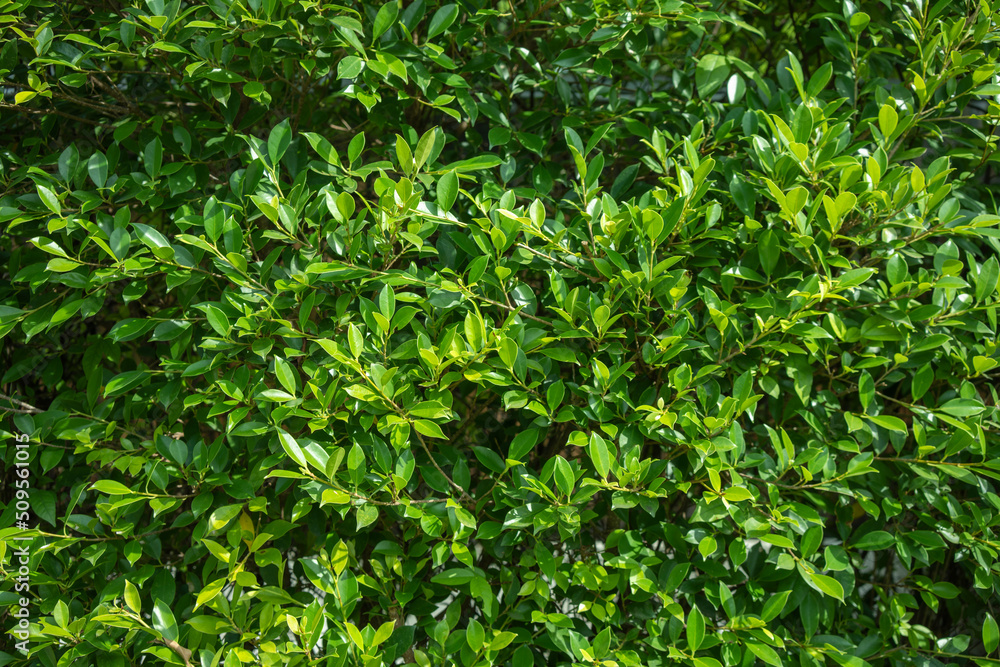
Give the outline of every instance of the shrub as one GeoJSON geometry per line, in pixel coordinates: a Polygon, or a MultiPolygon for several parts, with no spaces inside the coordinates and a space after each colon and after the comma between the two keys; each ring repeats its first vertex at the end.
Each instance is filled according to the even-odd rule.
{"type": "Polygon", "coordinates": [[[997,95],[997,2],[814,3],[642,0],[333,4],[300,0],[93,2],[19,0],[2,3],[2,305],[5,492],[0,534],[10,643],[0,665],[508,665],[884,665],[997,664],[1000,442],[997,436],[997,95]],[[15,627],[25,601],[32,633],[25,643],[15,627]],[[16,468],[19,451],[30,451],[31,467],[16,468]]]}

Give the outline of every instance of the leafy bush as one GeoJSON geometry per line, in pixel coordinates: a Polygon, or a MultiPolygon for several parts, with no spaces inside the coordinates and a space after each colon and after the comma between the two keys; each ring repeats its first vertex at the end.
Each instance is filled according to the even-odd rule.
{"type": "Polygon", "coordinates": [[[996,664],[1000,579],[1000,440],[997,435],[997,252],[998,1],[835,2],[630,0],[351,4],[282,0],[9,1],[0,4],[3,45],[0,331],[4,344],[3,605],[30,596],[31,641],[11,635],[0,665],[557,665],[885,665],[996,664]],[[14,487],[17,434],[32,440],[30,493],[14,487]],[[19,592],[17,550],[30,546],[30,593],[19,592]],[[32,530],[17,528],[17,498],[30,496],[32,530]]]}

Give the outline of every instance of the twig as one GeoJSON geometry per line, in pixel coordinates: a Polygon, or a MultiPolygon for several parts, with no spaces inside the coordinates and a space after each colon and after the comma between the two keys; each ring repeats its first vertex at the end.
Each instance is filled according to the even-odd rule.
{"type": "Polygon", "coordinates": [[[18,406],[23,409],[7,407],[2,408],[5,410],[25,414],[39,414],[44,412],[44,411],[30,404],[2,393],[0,393],[0,399],[6,400],[18,406]]]}

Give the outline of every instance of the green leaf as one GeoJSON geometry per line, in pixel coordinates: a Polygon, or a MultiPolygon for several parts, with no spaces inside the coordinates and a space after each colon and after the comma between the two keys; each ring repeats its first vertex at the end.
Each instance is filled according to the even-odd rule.
{"type": "Polygon", "coordinates": [[[373,505],[366,505],[358,509],[356,519],[357,519],[356,530],[360,531],[374,523],[378,519],[379,513],[378,508],[373,505]]]}
{"type": "Polygon", "coordinates": [[[818,549],[824,537],[824,531],[822,526],[817,525],[813,525],[805,532],[800,541],[800,553],[803,558],[808,558],[814,554],[818,549]]]}
{"type": "Polygon", "coordinates": [[[168,605],[161,600],[156,600],[154,604],[152,615],[152,624],[154,629],[166,640],[176,642],[179,636],[178,628],[173,614],[168,605]]]}
{"type": "Polygon", "coordinates": [[[373,24],[373,43],[395,24],[398,16],[399,7],[397,0],[390,0],[379,9],[373,24]]]}
{"type": "Polygon", "coordinates": [[[59,600],[56,604],[52,612],[53,617],[58,627],[65,628],[67,627],[69,618],[69,608],[63,600],[59,600]]]}
{"type": "Polygon", "coordinates": [[[777,235],[769,229],[761,233],[758,243],[757,248],[761,266],[767,276],[770,277],[777,265],[780,253],[777,235]]]}
{"type": "Polygon", "coordinates": [[[446,212],[450,211],[455,202],[458,192],[458,178],[455,171],[449,171],[442,176],[437,184],[437,202],[441,209],[446,212]]]}
{"type": "Polygon", "coordinates": [[[291,364],[280,357],[276,356],[274,358],[275,373],[280,383],[289,394],[295,396],[298,390],[297,383],[297,374],[291,364]]]}
{"type": "Polygon", "coordinates": [[[530,648],[526,645],[521,645],[513,652],[512,667],[533,667],[534,663],[533,655],[530,648]]]}
{"type": "Polygon", "coordinates": [[[415,405],[407,408],[408,414],[415,417],[433,419],[442,419],[446,418],[451,414],[450,410],[441,403],[437,401],[423,401],[415,405]]]}
{"type": "Polygon", "coordinates": [[[835,201],[835,206],[840,217],[844,216],[852,210],[853,210],[857,202],[857,196],[850,192],[845,192],[838,195],[835,201]]]}
{"type": "Polygon", "coordinates": [[[154,139],[148,142],[143,152],[145,170],[150,177],[154,179],[158,178],[161,169],[163,156],[163,148],[162,143],[159,137],[154,137],[154,139]]]}
{"type": "Polygon", "coordinates": [[[692,652],[696,651],[700,647],[705,636],[706,625],[704,617],[697,606],[693,606],[688,616],[686,630],[686,634],[689,647],[692,652]]]}
{"type": "Polygon", "coordinates": [[[108,162],[104,154],[96,151],[88,160],[88,174],[95,185],[99,188],[103,188],[107,182],[108,174],[108,162]]]}
{"type": "Polygon", "coordinates": [[[350,349],[352,354],[356,359],[360,356],[364,349],[364,340],[360,331],[355,325],[351,324],[348,331],[348,340],[350,349]]]}
{"type": "Polygon", "coordinates": [[[766,535],[761,535],[760,538],[763,542],[784,548],[790,549],[794,548],[794,544],[791,539],[783,535],[773,534],[768,534],[766,535]]]}
{"type": "Polygon", "coordinates": [[[415,170],[419,171],[430,157],[434,148],[436,133],[435,128],[431,128],[424,133],[418,141],[414,155],[415,165],[415,170]]]}
{"type": "MultiPolygon", "coordinates": [[[[349,55],[341,59],[338,64],[337,75],[337,79],[354,79],[358,77],[365,68],[365,61],[357,56],[349,55]]],[[[364,136],[362,134],[357,136],[364,136]]]]}
{"type": "Polygon", "coordinates": [[[199,592],[196,598],[195,610],[205,604],[212,601],[223,589],[227,582],[226,577],[218,579],[207,585],[199,592]]]}
{"type": "Polygon", "coordinates": [[[896,128],[898,121],[898,115],[894,107],[887,103],[881,107],[878,116],[879,128],[883,135],[888,138],[892,135],[896,128]]]}
{"type": "Polygon", "coordinates": [[[972,417],[979,414],[985,410],[985,406],[979,401],[972,399],[955,398],[948,401],[939,407],[940,410],[950,415],[963,418],[972,417]]]}
{"type": "Polygon", "coordinates": [[[207,615],[199,615],[190,618],[184,621],[185,624],[190,626],[197,631],[204,634],[215,635],[231,627],[228,621],[220,618],[207,615]]]}
{"type": "Polygon", "coordinates": [[[826,87],[833,75],[833,63],[827,62],[817,69],[810,79],[807,86],[808,94],[814,97],[818,96],[826,87]]]}
{"type": "Polygon", "coordinates": [[[535,446],[539,440],[541,434],[538,429],[528,429],[520,432],[512,441],[509,452],[509,458],[518,461],[523,461],[525,457],[535,446]]]}
{"type": "Polygon", "coordinates": [[[353,165],[360,155],[365,145],[366,139],[364,132],[360,132],[353,137],[349,143],[348,148],[348,156],[349,162],[353,165]]]}
{"type": "Polygon", "coordinates": [[[130,495],[134,493],[133,490],[121,483],[111,480],[99,480],[90,487],[94,490],[110,495],[130,495]]]}
{"type": "Polygon", "coordinates": [[[211,304],[206,304],[203,309],[206,315],[206,319],[214,330],[220,335],[227,338],[232,328],[225,313],[218,307],[211,304]]]}
{"type": "Polygon", "coordinates": [[[474,576],[473,573],[465,569],[449,569],[435,575],[431,579],[431,583],[440,584],[452,587],[471,582],[474,576]]]}
{"type": "Polygon", "coordinates": [[[895,544],[896,541],[892,534],[884,531],[872,531],[862,536],[852,543],[850,547],[860,550],[880,550],[888,548],[895,544]]]}
{"type": "Polygon", "coordinates": [[[214,196],[209,198],[206,202],[203,213],[203,221],[208,239],[215,243],[222,235],[225,218],[225,214],[222,206],[214,196]]]}
{"type": "Polygon", "coordinates": [[[731,487],[724,491],[723,496],[728,502],[737,502],[754,499],[753,493],[748,489],[744,487],[731,487]]]}
{"type": "Polygon", "coordinates": [[[517,638],[517,634],[508,631],[504,631],[497,634],[492,640],[490,644],[489,650],[495,652],[500,651],[510,645],[513,640],[517,638]]]}
{"type": "Polygon", "coordinates": [[[450,3],[442,6],[436,11],[431,20],[428,28],[427,39],[432,39],[441,34],[451,26],[457,18],[459,14],[458,4],[450,3]]]}
{"type": "Polygon", "coordinates": [[[45,206],[56,215],[61,215],[62,211],[60,201],[54,192],[48,188],[42,185],[35,185],[39,196],[45,206]]]}
{"type": "Polygon", "coordinates": [[[246,83],[243,87],[243,94],[254,99],[260,99],[265,105],[270,98],[267,94],[264,85],[259,82],[253,81],[246,83]],[[265,95],[266,97],[262,99],[261,95],[265,95]]]}
{"type": "Polygon", "coordinates": [[[770,665],[778,666],[782,665],[782,661],[776,652],[771,647],[761,643],[751,642],[746,642],[746,647],[762,661],[770,665]]]}
{"type": "Polygon", "coordinates": [[[278,429],[279,440],[283,449],[301,468],[308,468],[306,457],[302,449],[299,445],[295,438],[282,429],[278,429]]]}
{"type": "Polygon", "coordinates": [[[985,261],[980,267],[979,273],[976,279],[976,300],[981,303],[986,301],[997,289],[1000,276],[1000,263],[995,255],[985,261]]]}
{"type": "Polygon", "coordinates": [[[500,127],[495,127],[490,129],[488,134],[489,144],[491,149],[497,146],[502,146],[507,144],[511,137],[511,132],[509,129],[500,127]]]}
{"type": "Polygon", "coordinates": [[[395,295],[393,289],[387,284],[380,293],[379,296],[379,308],[380,312],[387,320],[391,320],[395,310],[395,295]]]}
{"type": "Polygon", "coordinates": [[[698,545],[698,549],[703,559],[707,559],[717,550],[718,546],[717,540],[713,536],[709,535],[701,539],[698,545]]]}
{"type": "Polygon", "coordinates": [[[597,472],[602,478],[607,479],[611,465],[611,456],[606,441],[598,434],[592,431],[589,442],[589,454],[597,472]]]}
{"type": "Polygon", "coordinates": [[[934,380],[934,369],[929,363],[920,367],[911,380],[911,391],[914,401],[919,400],[924,396],[934,380]]]}
{"type": "Polygon", "coordinates": [[[502,473],[506,470],[506,466],[502,458],[495,452],[487,448],[479,446],[474,446],[473,451],[477,459],[488,469],[498,473],[502,473]]]}
{"type": "Polygon", "coordinates": [[[274,127],[269,134],[267,142],[268,157],[272,166],[277,167],[279,162],[289,147],[291,142],[291,132],[289,120],[286,118],[274,127]]]}
{"type": "Polygon", "coordinates": [[[738,176],[734,176],[730,182],[730,193],[739,210],[745,215],[750,216],[754,215],[756,203],[756,192],[753,186],[738,176]]]}
{"type": "Polygon", "coordinates": [[[383,643],[391,637],[393,633],[395,625],[395,622],[391,621],[387,621],[380,625],[375,634],[372,644],[373,646],[377,646],[383,643]]]}
{"type": "Polygon", "coordinates": [[[907,264],[904,258],[897,253],[892,255],[887,264],[887,274],[890,284],[895,285],[902,283],[906,278],[908,274],[907,264]]]}
{"type": "Polygon", "coordinates": [[[859,381],[859,394],[862,405],[866,412],[870,409],[875,395],[875,385],[871,374],[866,371],[862,371],[859,381]]]}
{"type": "Polygon", "coordinates": [[[728,59],[723,56],[715,54],[707,54],[700,59],[695,69],[695,79],[699,97],[708,98],[720,88],[730,76],[731,70],[728,59]]]}
{"type": "Polygon", "coordinates": [[[869,24],[870,20],[870,16],[864,12],[856,12],[850,17],[849,26],[852,34],[857,38],[869,24]]]}
{"type": "Polygon", "coordinates": [[[411,151],[408,144],[404,138],[397,134],[395,145],[396,158],[401,168],[408,176],[413,168],[413,159],[411,151]]]}
{"type": "Polygon", "coordinates": [[[479,171],[491,168],[499,165],[503,162],[499,157],[492,155],[482,155],[449,164],[444,169],[462,173],[479,171]]]}
{"type": "Polygon", "coordinates": [[[565,384],[561,379],[551,383],[546,391],[546,402],[550,411],[555,411],[562,403],[565,393],[565,384]]]}
{"type": "Polygon", "coordinates": [[[208,520],[208,526],[210,531],[215,532],[220,530],[227,525],[239,514],[242,509],[242,505],[227,505],[214,510],[208,520]]]}
{"type": "Polygon", "coordinates": [[[802,209],[807,202],[808,192],[804,187],[800,186],[793,189],[785,194],[785,207],[789,217],[794,218],[802,209]]]}
{"type": "Polygon", "coordinates": [[[129,371],[117,375],[105,386],[104,395],[109,398],[122,394],[137,387],[150,377],[149,371],[141,370],[129,371]]]}
{"type": "Polygon", "coordinates": [[[907,428],[905,422],[898,417],[888,416],[887,415],[875,416],[866,415],[865,418],[879,426],[891,431],[907,433],[907,428]]]}
{"type": "Polygon", "coordinates": [[[170,244],[164,236],[157,230],[144,224],[136,223],[131,224],[136,233],[139,240],[152,249],[171,249],[170,254],[168,258],[173,256],[172,248],[170,244]]]}
{"type": "Polygon", "coordinates": [[[831,577],[813,572],[804,572],[807,580],[819,591],[842,602],[844,599],[844,591],[842,585],[835,579],[831,577]]]}
{"type": "Polygon", "coordinates": [[[359,629],[352,622],[347,622],[346,626],[350,639],[357,647],[363,651],[365,647],[365,642],[359,629]]]}
{"type": "Polygon", "coordinates": [[[469,647],[472,651],[477,652],[482,648],[485,638],[485,632],[483,627],[476,619],[471,619],[466,630],[466,641],[469,647]]]}
{"type": "Polygon", "coordinates": [[[984,619],[982,634],[985,654],[991,654],[996,650],[1000,641],[1000,629],[997,622],[990,613],[986,613],[984,619]]]}
{"type": "Polygon", "coordinates": [[[110,233],[109,241],[109,245],[116,260],[121,261],[127,257],[127,252],[131,241],[130,236],[126,230],[122,228],[117,228],[110,233]]]}
{"type": "Polygon", "coordinates": [[[554,460],[554,473],[557,489],[566,496],[571,496],[575,484],[575,476],[571,466],[567,460],[561,456],[556,456],[554,460]]]}
{"type": "Polygon", "coordinates": [[[141,610],[141,600],[137,587],[130,581],[126,580],[124,594],[124,599],[126,604],[131,610],[137,614],[139,614],[141,610]]]}
{"type": "MultiPolygon", "coordinates": [[[[244,77],[234,72],[220,68],[212,68],[203,74],[204,78],[217,83],[227,84],[240,83],[245,81],[244,77]]],[[[160,42],[161,47],[166,45],[162,42],[160,42]]],[[[184,51],[176,51],[180,53],[184,51]]]]}
{"type": "Polygon", "coordinates": [[[45,271],[51,271],[55,273],[65,273],[74,269],[81,265],[79,262],[75,262],[71,260],[60,257],[52,257],[45,266],[45,271]]]}
{"type": "Polygon", "coordinates": [[[349,454],[348,455],[348,467],[351,472],[359,471],[364,467],[366,458],[363,450],[359,443],[355,442],[352,446],[349,454]]]}
{"type": "Polygon", "coordinates": [[[761,618],[766,624],[779,616],[784,609],[791,591],[783,591],[771,596],[765,604],[761,613],[761,618]]]}
{"type": "Polygon", "coordinates": [[[443,432],[439,425],[432,421],[421,419],[413,420],[413,425],[417,431],[419,433],[428,437],[447,440],[447,436],[443,432]]]}

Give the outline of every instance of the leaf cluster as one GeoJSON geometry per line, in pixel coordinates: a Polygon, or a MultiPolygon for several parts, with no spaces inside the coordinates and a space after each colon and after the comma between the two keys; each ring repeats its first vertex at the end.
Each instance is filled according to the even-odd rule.
{"type": "Polygon", "coordinates": [[[30,600],[30,642],[0,652],[1,665],[409,665],[597,665],[889,665],[997,664],[1000,562],[997,314],[1000,242],[995,194],[1000,88],[998,2],[643,0],[327,3],[310,0],[0,1],[0,323],[5,485],[0,496],[0,604],[30,600]],[[31,484],[14,484],[17,434],[32,439],[31,484]],[[17,549],[30,544],[30,591],[18,589],[17,549]],[[17,528],[20,501],[30,500],[31,530],[17,528]]]}

